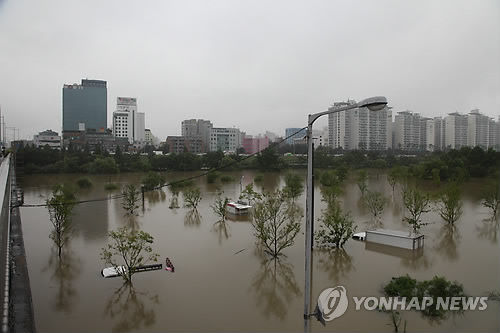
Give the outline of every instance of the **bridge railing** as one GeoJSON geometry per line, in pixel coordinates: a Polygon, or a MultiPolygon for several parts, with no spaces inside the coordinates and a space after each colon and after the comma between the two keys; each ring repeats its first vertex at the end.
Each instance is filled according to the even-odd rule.
{"type": "Polygon", "coordinates": [[[9,304],[9,299],[10,251],[9,241],[10,237],[10,199],[11,195],[10,166],[11,161],[10,154],[6,157],[1,159],[0,170],[0,202],[1,206],[0,215],[0,280],[1,320],[2,332],[8,332],[9,304]]]}

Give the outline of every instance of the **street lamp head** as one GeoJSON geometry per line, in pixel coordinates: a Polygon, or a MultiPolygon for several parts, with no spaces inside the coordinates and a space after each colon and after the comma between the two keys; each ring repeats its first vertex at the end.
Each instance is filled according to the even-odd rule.
{"type": "Polygon", "coordinates": [[[371,97],[363,100],[358,103],[358,107],[366,107],[371,111],[379,111],[385,108],[387,104],[387,99],[383,96],[377,96],[375,97],[371,97]]]}

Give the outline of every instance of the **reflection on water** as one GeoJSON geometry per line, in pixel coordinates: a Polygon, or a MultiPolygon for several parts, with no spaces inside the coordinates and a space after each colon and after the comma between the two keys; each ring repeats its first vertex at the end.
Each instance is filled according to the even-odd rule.
{"type": "Polygon", "coordinates": [[[255,254],[261,261],[261,265],[259,269],[253,277],[251,286],[255,295],[257,307],[265,318],[272,316],[283,321],[287,314],[289,304],[294,298],[298,298],[302,293],[300,288],[296,281],[292,263],[287,262],[283,257],[279,258],[271,258],[261,249],[256,249],[255,254]]]}
{"type": "Polygon", "coordinates": [[[72,222],[75,232],[80,233],[87,239],[95,241],[103,239],[103,235],[107,233],[109,221],[108,210],[109,201],[106,200],[89,204],[77,205],[74,208],[72,216],[72,222]],[[96,221],[96,220],[101,222],[97,225],[88,222],[89,220],[96,221]]]}
{"type": "Polygon", "coordinates": [[[384,227],[384,223],[383,223],[382,219],[378,218],[374,218],[373,216],[368,220],[364,222],[364,223],[368,231],[369,230],[370,230],[382,228],[384,227]]]}
{"type": "Polygon", "coordinates": [[[53,307],[55,311],[67,313],[71,313],[75,305],[77,304],[78,294],[74,284],[74,280],[80,273],[81,261],[73,254],[69,248],[64,248],[61,259],[58,256],[57,250],[53,248],[47,264],[43,270],[43,272],[48,271],[51,275],[51,281],[54,282],[56,290],[55,296],[53,300],[53,307]]]}
{"type": "Polygon", "coordinates": [[[454,261],[458,259],[459,255],[457,249],[458,244],[460,241],[461,237],[459,229],[455,224],[444,224],[441,228],[437,236],[437,243],[435,248],[440,254],[444,256],[448,259],[454,261]]]}
{"type": "Polygon", "coordinates": [[[170,186],[168,187],[171,194],[171,200],[170,198],[169,208],[176,212],[179,207],[180,209],[179,200],[179,191],[177,187],[170,186]]]}
{"type": "Polygon", "coordinates": [[[340,248],[335,248],[330,250],[323,250],[315,251],[315,255],[319,256],[316,268],[322,270],[328,274],[328,278],[334,283],[338,283],[348,276],[349,272],[354,269],[353,261],[353,257],[347,253],[346,249],[340,248]]]}
{"type": "Polygon", "coordinates": [[[186,226],[195,227],[199,227],[201,223],[201,216],[197,209],[191,209],[187,211],[185,216],[184,219],[184,225],[186,226]]]}
{"type": "Polygon", "coordinates": [[[277,189],[278,189],[280,182],[280,174],[275,172],[266,172],[262,174],[263,176],[263,181],[256,183],[256,187],[257,187],[259,191],[268,192],[273,192],[277,189]]]}
{"type": "Polygon", "coordinates": [[[219,220],[213,224],[213,228],[212,229],[218,236],[218,241],[221,245],[223,240],[227,240],[230,236],[228,222],[225,220],[219,220]]]}
{"type": "Polygon", "coordinates": [[[163,190],[159,189],[161,190],[157,190],[146,192],[144,195],[147,200],[149,207],[152,207],[157,204],[161,202],[165,202],[166,200],[166,194],[163,190]]]}
{"type": "Polygon", "coordinates": [[[476,229],[478,237],[481,239],[485,239],[489,241],[493,244],[497,244],[498,242],[498,236],[500,229],[500,223],[498,218],[492,218],[494,217],[483,220],[476,225],[476,229]]]}
{"type": "Polygon", "coordinates": [[[148,292],[138,292],[131,283],[124,283],[120,288],[116,290],[106,304],[105,308],[104,315],[113,321],[113,332],[122,332],[137,331],[143,328],[154,325],[156,318],[155,307],[160,304],[158,295],[151,296],[148,292]]]}
{"type": "Polygon", "coordinates": [[[421,269],[429,269],[432,265],[432,261],[427,254],[424,247],[416,250],[410,250],[402,248],[391,246],[370,242],[365,242],[365,250],[383,254],[386,255],[402,259],[400,260],[401,265],[414,271],[421,269]]]}
{"type": "Polygon", "coordinates": [[[139,231],[140,229],[140,223],[137,215],[134,214],[132,215],[129,214],[122,217],[122,224],[128,228],[132,231],[139,231]]]}

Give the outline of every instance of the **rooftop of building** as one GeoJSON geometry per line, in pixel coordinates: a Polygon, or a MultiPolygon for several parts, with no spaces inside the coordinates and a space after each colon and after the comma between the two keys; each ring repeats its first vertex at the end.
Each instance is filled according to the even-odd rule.
{"type": "Polygon", "coordinates": [[[47,129],[47,130],[39,132],[38,135],[49,136],[58,136],[58,132],[52,131],[54,130],[47,129]]]}
{"type": "Polygon", "coordinates": [[[83,87],[95,87],[106,88],[107,84],[107,81],[101,80],[86,79],[82,79],[80,84],[76,83],[70,84],[64,84],[64,88],[69,89],[77,89],[83,87]]]}

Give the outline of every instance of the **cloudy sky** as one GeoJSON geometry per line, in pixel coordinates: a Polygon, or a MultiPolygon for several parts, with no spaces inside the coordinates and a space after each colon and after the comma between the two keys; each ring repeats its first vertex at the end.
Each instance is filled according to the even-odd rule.
{"type": "Polygon", "coordinates": [[[21,137],[27,138],[44,129],[61,130],[63,84],[79,82],[83,77],[108,81],[108,124],[118,96],[138,97],[139,111],[146,112],[146,127],[163,140],[168,135],[180,134],[180,123],[183,119],[198,118],[210,119],[216,127],[239,127],[250,135],[270,130],[283,135],[285,127],[302,127],[306,125],[306,114],[325,110],[333,101],[385,95],[395,111],[411,110],[430,117],[456,111],[467,112],[474,107],[495,118],[500,114],[500,4],[499,0],[465,1],[366,1],[216,0],[185,1],[19,0],[0,0],[0,103],[7,126],[20,128],[21,137]]]}

